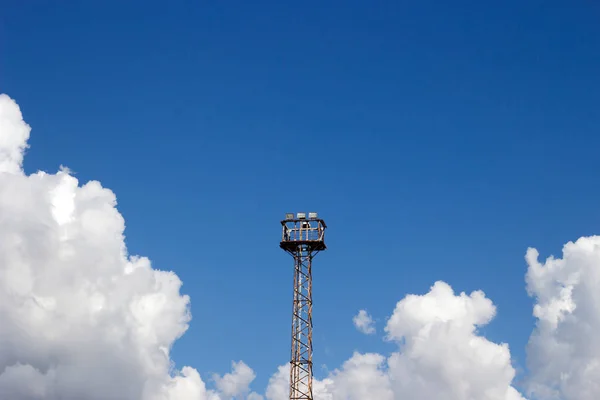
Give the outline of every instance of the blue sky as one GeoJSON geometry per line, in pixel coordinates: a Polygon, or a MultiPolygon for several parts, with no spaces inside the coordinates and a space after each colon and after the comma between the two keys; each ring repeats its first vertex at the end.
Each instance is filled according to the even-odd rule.
{"type": "Polygon", "coordinates": [[[228,371],[231,360],[243,360],[258,373],[254,387],[261,390],[276,367],[289,359],[292,262],[278,247],[280,218],[288,211],[318,211],[329,225],[327,252],[317,257],[314,274],[315,364],[336,367],[355,351],[385,351],[392,347],[381,340],[381,331],[396,302],[409,293],[425,293],[436,280],[445,280],[457,291],[482,289],[498,307],[498,317],[483,331],[490,340],[509,343],[518,369],[526,367],[524,348],[532,328],[531,305],[524,286],[526,247],[535,245],[544,256],[559,253],[564,242],[595,233],[600,222],[597,162],[600,90],[600,24],[600,6],[591,1],[506,1],[496,5],[476,1],[364,2],[170,2],[28,2],[4,1],[0,18],[0,91],[16,99],[33,130],[25,170],[56,170],[61,163],[70,167],[81,181],[96,179],[115,191],[127,225],[127,243],[131,253],[149,256],[157,268],[174,270],[184,282],[183,291],[191,296],[194,319],[188,332],[173,348],[176,363],[194,365],[202,374],[228,371]],[[379,335],[364,336],[354,330],[351,317],[364,307],[378,320],[379,335]]]}

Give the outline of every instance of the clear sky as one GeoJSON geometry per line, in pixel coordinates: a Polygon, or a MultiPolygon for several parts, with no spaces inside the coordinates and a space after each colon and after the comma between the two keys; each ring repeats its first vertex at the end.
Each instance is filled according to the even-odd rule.
{"type": "Polygon", "coordinates": [[[493,342],[508,342],[520,378],[525,367],[525,347],[533,326],[532,302],[525,290],[525,253],[530,245],[539,249],[543,257],[560,253],[563,243],[597,232],[600,224],[598,174],[600,79],[600,5],[593,1],[377,1],[373,2],[191,1],[18,1],[0,0],[0,91],[16,99],[33,130],[24,171],[55,170],[62,164],[70,167],[82,183],[95,178],[114,191],[126,223],[126,242],[130,253],[149,256],[155,268],[174,270],[183,282],[182,292],[190,295],[193,318],[188,332],[174,345],[173,357],[178,365],[192,365],[204,375],[227,372],[232,360],[242,360],[256,371],[255,390],[262,392],[275,368],[289,359],[291,310],[292,260],[279,249],[280,220],[286,212],[315,211],[328,222],[328,251],[316,257],[314,272],[315,374],[321,378],[357,351],[389,352],[393,345],[382,340],[384,323],[398,301],[408,293],[424,294],[439,279],[461,292],[482,289],[498,308],[497,317],[481,331],[493,342]],[[377,320],[377,335],[365,336],[354,329],[351,318],[364,308],[377,320]]]}

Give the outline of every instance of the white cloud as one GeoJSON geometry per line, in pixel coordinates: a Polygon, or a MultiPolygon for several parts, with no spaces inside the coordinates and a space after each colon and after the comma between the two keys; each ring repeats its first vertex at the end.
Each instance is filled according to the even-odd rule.
{"type": "Polygon", "coordinates": [[[496,344],[477,334],[477,328],[490,322],[495,314],[495,307],[483,292],[477,291],[467,295],[463,293],[455,295],[450,286],[442,282],[437,282],[428,294],[421,296],[409,295],[398,303],[385,329],[390,339],[399,342],[401,351],[389,357],[388,364],[395,398],[454,400],[481,399],[494,400],[511,400],[522,399],[521,395],[511,386],[515,371],[511,364],[510,353],[507,344],[496,344]]]}
{"type": "Polygon", "coordinates": [[[537,399],[544,400],[554,399],[569,400],[594,400],[600,398],[600,342],[599,337],[600,328],[600,236],[581,238],[575,242],[570,242],[563,247],[563,258],[550,257],[543,264],[538,261],[539,253],[534,249],[529,249],[526,257],[528,269],[526,278],[528,291],[535,299],[534,315],[537,319],[536,328],[531,336],[528,348],[528,359],[530,374],[528,381],[528,388],[537,399]]]}
{"type": "Polygon", "coordinates": [[[289,384],[290,364],[285,364],[287,365],[280,366],[275,374],[270,378],[266,391],[266,400],[286,400],[289,395],[289,384]]]}
{"type": "Polygon", "coordinates": [[[376,329],[374,325],[375,323],[371,316],[367,312],[366,310],[360,310],[357,315],[353,317],[353,322],[357,330],[365,334],[376,334],[376,329]]]}
{"type": "Polygon", "coordinates": [[[4,172],[17,173],[21,171],[24,152],[27,147],[27,141],[29,138],[31,128],[23,121],[22,115],[19,106],[5,94],[0,94],[0,129],[3,129],[4,134],[0,134],[0,173],[4,172]]]}
{"type": "MultiPolygon", "coordinates": [[[[111,399],[144,400],[214,400],[222,398],[222,392],[207,389],[196,369],[186,367],[171,374],[172,363],[169,354],[172,345],[187,329],[190,318],[188,297],[180,294],[181,281],[173,272],[154,270],[147,258],[128,256],[124,241],[124,220],[115,207],[116,196],[94,180],[82,186],[64,169],[55,174],[39,173],[28,176],[22,172],[23,153],[26,148],[30,129],[23,120],[18,106],[7,95],[0,95],[0,398],[19,400],[107,400],[111,399]]],[[[254,375],[248,367],[235,364],[233,373],[219,380],[221,388],[228,394],[245,392],[254,375]],[[229,376],[241,378],[233,387],[228,386],[229,376]]]]}
{"type": "MultiPolygon", "coordinates": [[[[356,353],[338,369],[333,371],[325,380],[315,382],[315,400],[371,400],[394,400],[405,399],[422,400],[434,398],[440,400],[522,400],[523,398],[511,384],[515,375],[507,345],[493,343],[477,334],[477,327],[489,323],[495,314],[495,307],[480,290],[467,296],[464,292],[456,296],[450,286],[442,282],[437,282],[426,295],[408,295],[398,303],[385,328],[388,339],[397,342],[399,350],[386,357],[380,354],[370,353],[364,354],[356,353]]],[[[289,369],[282,367],[271,379],[267,392],[267,400],[285,400],[289,369]]]]}
{"type": "MultiPolygon", "coordinates": [[[[241,398],[248,394],[250,383],[254,380],[256,376],[253,370],[241,361],[232,363],[232,372],[224,375],[223,377],[215,376],[216,386],[223,395],[227,398],[241,398]]],[[[252,398],[256,398],[256,394],[254,393],[252,398]]]]}
{"type": "MultiPolygon", "coordinates": [[[[279,367],[277,371],[269,380],[266,392],[266,400],[289,400],[289,385],[290,365],[286,364],[279,367]]],[[[315,379],[313,383],[313,392],[315,400],[333,400],[332,396],[328,388],[333,382],[329,379],[322,380],[315,379]]]]}
{"type": "Polygon", "coordinates": [[[389,375],[385,368],[386,358],[380,354],[370,353],[366,354],[354,353],[352,357],[344,363],[340,369],[333,371],[330,375],[324,382],[325,389],[329,392],[329,396],[322,396],[320,400],[338,399],[357,400],[367,399],[392,400],[394,395],[391,388],[391,380],[389,375]]]}

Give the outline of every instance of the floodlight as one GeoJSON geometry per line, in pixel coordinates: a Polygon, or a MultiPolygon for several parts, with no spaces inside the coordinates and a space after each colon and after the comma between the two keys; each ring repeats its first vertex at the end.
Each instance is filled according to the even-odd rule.
{"type": "Polygon", "coordinates": [[[316,219],[318,218],[318,214],[315,212],[309,212],[309,219],[316,219]]]}
{"type": "Polygon", "coordinates": [[[306,217],[306,213],[302,212],[303,213],[298,212],[300,213],[297,213],[297,218],[300,219],[305,219],[306,217]]]}
{"type": "Polygon", "coordinates": [[[294,214],[292,213],[286,213],[285,215],[285,219],[288,220],[293,220],[294,218],[294,214]]]}

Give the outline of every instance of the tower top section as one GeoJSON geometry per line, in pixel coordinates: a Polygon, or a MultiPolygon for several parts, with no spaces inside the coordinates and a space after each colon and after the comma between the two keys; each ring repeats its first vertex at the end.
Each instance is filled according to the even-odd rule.
{"type": "Polygon", "coordinates": [[[282,227],[282,238],[279,246],[287,252],[295,252],[299,250],[314,251],[326,250],[325,240],[325,231],[327,227],[324,220],[319,218],[317,212],[310,212],[308,213],[300,212],[296,214],[287,213],[284,220],[281,221],[282,227]]]}

